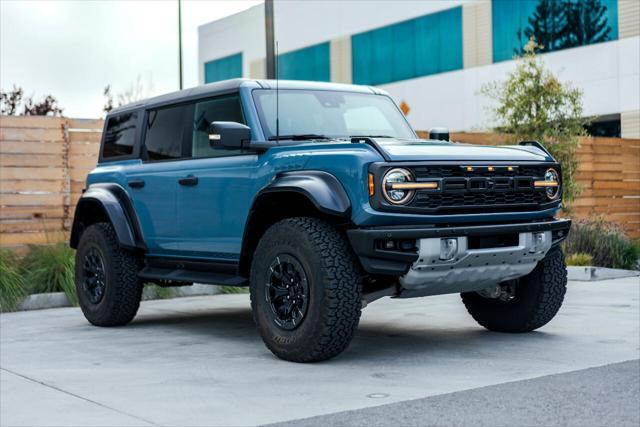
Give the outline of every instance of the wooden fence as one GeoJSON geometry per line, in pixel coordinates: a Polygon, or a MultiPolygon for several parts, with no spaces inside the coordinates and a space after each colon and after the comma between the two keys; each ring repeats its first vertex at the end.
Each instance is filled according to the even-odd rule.
{"type": "MultiPolygon", "coordinates": [[[[0,246],[23,250],[29,244],[43,244],[65,240],[68,236],[76,203],[81,194],[86,175],[96,164],[103,121],[46,117],[14,117],[0,116],[0,246]]],[[[578,177],[585,191],[573,205],[574,217],[600,215],[623,226],[630,237],[640,239],[640,140],[604,138],[583,138],[579,156],[580,163],[578,177]]],[[[505,137],[493,134],[453,133],[451,139],[463,142],[483,144],[497,144],[505,141],[505,137]]]]}
{"type": "Polygon", "coordinates": [[[16,117],[0,116],[0,246],[22,249],[29,244],[43,244],[65,240],[70,229],[76,202],[80,196],[87,174],[96,164],[103,121],[46,117],[16,117]]]}

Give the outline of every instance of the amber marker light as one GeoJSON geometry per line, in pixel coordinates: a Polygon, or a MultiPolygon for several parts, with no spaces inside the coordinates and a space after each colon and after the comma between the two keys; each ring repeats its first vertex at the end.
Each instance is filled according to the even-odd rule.
{"type": "Polygon", "coordinates": [[[404,189],[410,190],[419,189],[438,189],[438,182],[425,182],[423,183],[411,182],[408,183],[394,183],[390,184],[391,189],[401,190],[404,189]]]}
{"type": "Polygon", "coordinates": [[[512,166],[508,166],[507,169],[509,172],[513,172],[514,171],[514,167],[512,166]]]}
{"type": "Polygon", "coordinates": [[[536,181],[534,182],[534,186],[538,188],[549,187],[558,187],[559,185],[560,184],[556,181],[549,181],[543,180],[545,181],[536,181]]]}
{"type": "Polygon", "coordinates": [[[467,172],[471,172],[474,171],[474,168],[470,166],[467,166],[466,169],[467,172]]]}
{"type": "Polygon", "coordinates": [[[488,166],[488,171],[493,172],[495,170],[493,166],[488,166]]]}
{"type": "Polygon", "coordinates": [[[369,195],[370,197],[374,196],[375,192],[374,175],[370,173],[369,172],[368,179],[368,185],[369,195]]]}

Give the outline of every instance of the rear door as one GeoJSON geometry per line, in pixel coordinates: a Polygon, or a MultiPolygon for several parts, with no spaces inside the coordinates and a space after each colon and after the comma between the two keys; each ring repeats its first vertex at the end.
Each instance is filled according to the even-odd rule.
{"type": "Polygon", "coordinates": [[[182,176],[180,163],[185,156],[184,148],[186,124],[185,120],[191,107],[187,105],[179,105],[150,109],[146,111],[143,123],[143,142],[141,156],[142,162],[135,166],[130,167],[127,171],[128,190],[133,200],[146,242],[151,255],[169,256],[178,254],[179,230],[177,211],[177,199],[178,179],[182,176]]]}

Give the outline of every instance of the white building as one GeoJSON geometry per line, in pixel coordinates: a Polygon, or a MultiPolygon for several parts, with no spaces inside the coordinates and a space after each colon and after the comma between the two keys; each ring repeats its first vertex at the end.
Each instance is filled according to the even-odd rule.
{"type": "MultiPolygon", "coordinates": [[[[546,0],[336,1],[281,1],[275,0],[275,36],[279,44],[279,78],[285,79],[319,80],[372,85],[384,88],[399,102],[409,106],[408,119],[417,130],[443,125],[454,131],[484,130],[492,126],[488,100],[478,92],[484,83],[502,79],[514,66],[513,55],[524,43],[531,32],[548,36],[550,40],[542,57],[547,66],[564,81],[569,81],[584,91],[584,110],[586,116],[599,118],[594,133],[640,138],[640,0],[553,0],[553,5],[559,7],[548,17],[571,31],[569,35],[550,34],[535,26],[544,22],[539,17],[546,0]],[[590,39],[579,39],[588,32],[571,20],[573,8],[588,7],[594,23],[603,24],[600,32],[590,39]],[[601,10],[594,6],[593,1],[600,2],[601,10]]],[[[245,11],[199,27],[199,82],[203,83],[235,77],[265,78],[265,39],[264,6],[260,5],[245,11]]]]}

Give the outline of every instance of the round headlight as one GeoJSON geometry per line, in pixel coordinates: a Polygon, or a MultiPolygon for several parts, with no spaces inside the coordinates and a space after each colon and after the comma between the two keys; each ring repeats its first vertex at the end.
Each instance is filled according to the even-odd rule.
{"type": "Polygon", "coordinates": [[[558,172],[554,169],[548,169],[545,173],[544,180],[548,182],[554,182],[558,184],[555,186],[550,186],[546,187],[545,191],[548,198],[552,200],[558,198],[560,191],[560,177],[558,172]]]}
{"type": "Polygon", "coordinates": [[[392,184],[401,183],[413,182],[413,177],[407,169],[396,168],[388,171],[383,178],[382,189],[382,193],[387,201],[393,204],[405,204],[412,198],[415,192],[414,190],[400,189],[394,189],[392,184]]]}

